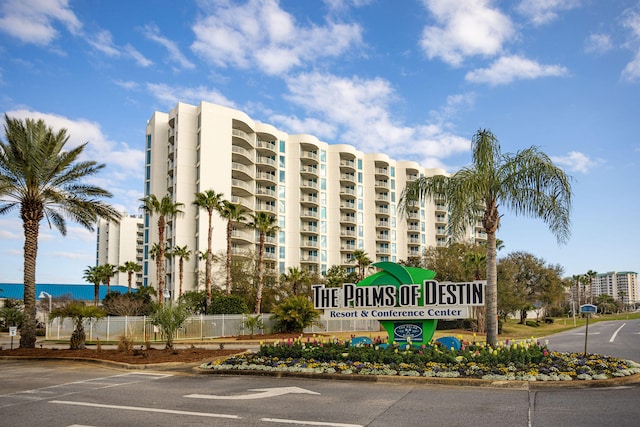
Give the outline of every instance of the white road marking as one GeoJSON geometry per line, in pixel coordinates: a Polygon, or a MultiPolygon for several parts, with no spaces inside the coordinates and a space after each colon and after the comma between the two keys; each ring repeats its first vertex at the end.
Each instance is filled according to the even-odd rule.
{"type": "Polygon", "coordinates": [[[313,421],[297,420],[293,420],[273,418],[262,418],[261,421],[287,424],[306,425],[320,426],[343,427],[363,427],[362,425],[356,424],[339,423],[325,422],[313,421]]]}
{"type": "Polygon", "coordinates": [[[614,342],[615,339],[618,333],[626,324],[627,323],[624,323],[614,332],[609,341],[610,343],[614,342]]]}
{"type": "Polygon", "coordinates": [[[113,405],[89,403],[84,402],[62,401],[55,400],[48,403],[59,404],[81,406],[97,408],[113,409],[146,412],[164,413],[169,414],[186,415],[203,417],[235,419],[241,419],[241,417],[237,415],[223,414],[209,413],[186,411],[175,410],[156,408],[139,407],[129,406],[113,405]]]}
{"type": "Polygon", "coordinates": [[[255,389],[251,389],[247,391],[253,391],[258,393],[245,394],[241,395],[230,395],[222,396],[216,395],[196,394],[186,395],[183,397],[192,398],[226,400],[244,400],[266,398],[278,396],[286,394],[308,394],[319,395],[319,393],[297,387],[275,387],[277,388],[255,389]]]}

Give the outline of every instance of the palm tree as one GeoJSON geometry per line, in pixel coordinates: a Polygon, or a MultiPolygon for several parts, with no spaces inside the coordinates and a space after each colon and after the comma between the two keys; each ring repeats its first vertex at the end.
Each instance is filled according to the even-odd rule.
{"type": "Polygon", "coordinates": [[[183,281],[184,261],[189,261],[192,252],[186,244],[185,246],[177,246],[170,252],[171,256],[175,256],[179,257],[179,297],[182,296],[183,285],[183,281]]]}
{"type": "Polygon", "coordinates": [[[99,266],[89,266],[84,270],[83,277],[87,282],[94,284],[94,306],[98,306],[99,302],[99,287],[102,282],[102,272],[99,266]]]}
{"type": "Polygon", "coordinates": [[[5,130],[6,142],[0,142],[0,215],[17,209],[23,222],[24,242],[24,265],[23,272],[24,294],[24,320],[21,330],[20,347],[35,348],[36,336],[36,265],[40,222],[45,218],[48,224],[56,227],[62,235],[66,235],[66,217],[71,219],[92,232],[99,217],[118,223],[121,216],[116,210],[100,199],[112,197],[111,193],[97,186],[86,183],[85,179],[95,175],[106,166],[93,161],[79,161],[87,143],[65,151],[65,146],[69,139],[66,129],[55,131],[42,120],[27,119],[23,121],[5,116],[5,130]]]}
{"type": "Polygon", "coordinates": [[[213,212],[215,211],[219,212],[221,208],[223,193],[216,193],[212,190],[206,190],[206,191],[196,193],[194,203],[198,208],[207,210],[208,216],[207,251],[205,255],[205,272],[206,294],[206,305],[205,309],[211,305],[211,286],[212,264],[212,233],[213,229],[212,220],[213,212]]]}
{"type": "Polygon", "coordinates": [[[127,261],[122,265],[118,267],[119,271],[124,273],[126,272],[128,276],[128,292],[130,293],[132,290],[132,279],[133,273],[138,273],[142,271],[142,266],[133,261],[127,261]]]}
{"type": "Polygon", "coordinates": [[[352,255],[351,262],[357,263],[358,273],[358,282],[364,279],[366,269],[372,262],[364,250],[357,249],[353,253],[353,257],[352,255]]]}
{"type": "Polygon", "coordinates": [[[263,288],[264,266],[264,255],[266,236],[272,234],[280,228],[277,225],[277,220],[275,216],[267,212],[258,212],[255,214],[250,214],[251,218],[250,227],[259,231],[259,245],[258,268],[258,283],[256,297],[255,315],[260,313],[263,288]]]}
{"type": "Polygon", "coordinates": [[[163,304],[163,292],[165,281],[165,249],[166,245],[165,238],[166,221],[183,213],[181,209],[185,204],[173,201],[170,195],[165,195],[160,201],[153,193],[139,200],[143,203],[141,207],[146,214],[153,215],[158,214],[158,220],[157,222],[159,239],[158,254],[155,258],[156,266],[156,275],[158,288],[157,295],[158,303],[163,304]]]}
{"type": "MultiPolygon", "coordinates": [[[[589,302],[591,304],[593,304],[593,278],[597,276],[597,272],[593,270],[588,270],[587,274],[586,272],[586,277],[588,277],[589,283],[589,297],[590,295],[589,302]]],[[[585,296],[585,302],[586,300],[586,294],[585,296]]]]}
{"type": "Polygon", "coordinates": [[[119,268],[115,265],[109,264],[108,263],[98,267],[100,270],[102,282],[104,284],[107,286],[107,294],[111,293],[110,292],[110,282],[111,278],[115,276],[119,268]]]}
{"type": "Polygon", "coordinates": [[[232,203],[226,200],[223,200],[221,209],[220,209],[219,213],[221,217],[227,220],[227,224],[226,237],[227,241],[226,260],[226,294],[231,295],[231,242],[233,227],[233,223],[241,223],[247,220],[244,215],[247,210],[240,205],[232,203]]]}
{"type": "Polygon", "coordinates": [[[496,234],[500,220],[499,207],[509,208],[516,214],[540,218],[547,224],[559,243],[564,243],[570,234],[571,185],[569,177],[535,146],[525,149],[514,154],[502,154],[497,138],[488,130],[479,130],[472,139],[472,165],[463,168],[449,177],[442,175],[420,178],[408,184],[402,193],[400,205],[405,211],[409,203],[422,199],[438,199],[448,204],[450,211],[449,230],[454,237],[459,237],[481,217],[484,231],[487,235],[487,278],[486,297],[487,317],[486,342],[494,347],[497,343],[497,279],[496,234]]]}
{"type": "Polygon", "coordinates": [[[298,296],[300,284],[301,285],[310,283],[310,279],[306,271],[301,270],[297,267],[288,267],[288,273],[282,274],[282,278],[284,282],[291,284],[292,290],[294,296],[298,296]]]}
{"type": "MultiPolygon", "coordinates": [[[[471,250],[465,253],[463,264],[473,272],[474,280],[478,281],[482,279],[482,270],[486,271],[486,256],[484,250],[471,250]]],[[[473,307],[473,311],[475,314],[477,324],[476,329],[478,333],[485,333],[486,311],[486,307],[473,307]]]]}

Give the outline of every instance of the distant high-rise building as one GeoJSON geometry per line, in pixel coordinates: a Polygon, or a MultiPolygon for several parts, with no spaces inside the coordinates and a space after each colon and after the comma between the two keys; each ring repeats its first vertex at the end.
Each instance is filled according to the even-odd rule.
{"type": "MultiPolygon", "coordinates": [[[[121,266],[130,261],[143,265],[144,232],[143,225],[143,217],[139,215],[128,215],[124,214],[119,223],[112,222],[102,218],[99,219],[97,229],[97,238],[96,265],[100,265],[109,264],[117,266],[121,266]]],[[[128,286],[128,273],[124,272],[118,272],[111,280],[110,284],[128,286]]],[[[142,286],[142,272],[133,274],[132,286],[137,287],[142,286]]]]}
{"type": "Polygon", "coordinates": [[[634,272],[608,272],[606,273],[598,274],[591,279],[592,290],[593,294],[593,301],[594,305],[598,296],[605,294],[623,302],[626,305],[640,303],[638,291],[638,273],[634,272]]]}
{"type": "MultiPolygon", "coordinates": [[[[146,164],[144,188],[145,196],[153,194],[160,199],[166,195],[183,204],[184,214],[168,220],[166,228],[167,246],[186,246],[195,253],[207,251],[208,215],[193,205],[196,193],[211,190],[223,194],[225,199],[242,206],[250,213],[264,211],[275,215],[279,229],[274,237],[267,239],[265,254],[270,272],[283,273],[289,267],[297,267],[312,273],[322,274],[335,265],[354,271],[353,252],[362,249],[372,261],[397,261],[420,256],[427,247],[447,244],[448,207],[438,203],[417,203],[404,214],[399,212],[398,202],[405,185],[421,176],[447,174],[442,169],[424,169],[416,162],[395,160],[384,154],[363,153],[351,145],[326,143],[306,134],[289,135],[268,124],[255,121],[242,111],[203,102],[196,106],[180,103],[168,113],[154,112],[146,127],[146,164]]],[[[155,262],[149,260],[149,248],[158,241],[157,216],[144,215],[144,285],[155,285],[155,262]]],[[[243,224],[233,224],[232,251],[237,254],[257,252],[258,234],[243,224]]],[[[184,291],[197,288],[199,274],[204,271],[204,261],[193,255],[184,267],[184,291]]],[[[213,252],[226,252],[226,222],[214,213],[213,222],[213,252]]],[[[166,262],[166,289],[171,292],[178,280],[177,261],[169,258],[166,262]]],[[[485,241],[486,237],[479,223],[469,234],[468,241],[485,241]]]]}

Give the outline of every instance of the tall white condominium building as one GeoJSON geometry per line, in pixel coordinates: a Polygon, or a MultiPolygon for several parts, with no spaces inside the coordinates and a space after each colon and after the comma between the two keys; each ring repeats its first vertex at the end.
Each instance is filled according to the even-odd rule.
{"type": "Polygon", "coordinates": [[[638,272],[609,272],[607,273],[597,274],[592,280],[594,304],[597,297],[604,294],[609,295],[616,299],[622,300],[624,304],[634,304],[640,302],[638,290],[638,272]]]}
{"type": "MultiPolygon", "coordinates": [[[[195,253],[207,250],[208,214],[193,205],[195,193],[210,190],[223,194],[225,199],[242,206],[250,213],[265,211],[276,216],[279,230],[274,238],[267,240],[265,249],[270,271],[280,273],[293,266],[312,273],[323,273],[337,264],[350,271],[356,268],[352,261],[354,250],[363,250],[373,262],[405,260],[413,256],[420,256],[426,247],[446,244],[447,211],[445,206],[431,203],[413,206],[404,217],[398,210],[398,200],[407,183],[419,177],[446,173],[439,169],[426,169],[411,161],[397,161],[384,154],[366,154],[349,145],[325,143],[308,134],[289,135],[268,124],[255,121],[241,111],[203,102],[197,106],[179,103],[169,113],[155,112],[146,126],[146,163],[144,195],[155,194],[159,199],[168,194],[174,201],[183,203],[184,214],[169,220],[166,229],[167,246],[187,246],[195,253]]],[[[145,250],[144,285],[155,285],[155,264],[148,256],[150,246],[158,241],[157,216],[145,217],[145,250]]],[[[241,224],[234,224],[232,249],[235,254],[257,252],[258,236],[255,231],[241,224]]],[[[192,255],[184,267],[184,290],[196,289],[200,272],[204,271],[204,262],[192,255]]],[[[213,252],[226,252],[226,223],[214,213],[213,226],[213,252]]],[[[176,260],[167,259],[167,290],[176,287],[178,273],[176,260]]],[[[484,239],[480,227],[470,231],[469,240],[484,239]]],[[[221,285],[222,278],[213,278],[221,285]]]]}
{"type": "MultiPolygon", "coordinates": [[[[100,265],[109,264],[117,266],[121,266],[130,261],[134,262],[141,266],[143,265],[144,237],[143,217],[141,216],[123,214],[119,224],[100,218],[98,222],[97,231],[97,238],[96,265],[100,265]]],[[[118,272],[111,280],[111,285],[117,285],[128,286],[128,273],[124,272],[118,272]]],[[[132,274],[132,287],[137,287],[142,286],[143,280],[142,272],[132,274]]]]}

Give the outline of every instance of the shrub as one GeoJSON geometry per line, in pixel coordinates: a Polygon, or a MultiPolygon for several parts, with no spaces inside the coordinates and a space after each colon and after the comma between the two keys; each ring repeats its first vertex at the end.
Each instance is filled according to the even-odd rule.
{"type": "Polygon", "coordinates": [[[85,347],[86,335],[84,329],[84,321],[92,319],[98,320],[106,315],[105,311],[92,305],[86,305],[82,302],[76,301],[70,301],[61,307],[55,308],[50,314],[50,319],[52,320],[56,318],[71,318],[74,325],[74,330],[70,339],[70,349],[81,349],[85,347]]]}
{"type": "Polygon", "coordinates": [[[173,349],[174,347],[174,340],[177,334],[178,329],[182,326],[191,313],[187,309],[184,305],[169,303],[164,305],[155,304],[153,313],[150,316],[150,322],[154,325],[159,326],[163,337],[166,343],[166,348],[173,349]]]}
{"type": "Polygon", "coordinates": [[[281,332],[302,332],[305,328],[317,323],[321,313],[314,309],[312,302],[308,300],[306,296],[295,296],[286,299],[274,309],[274,315],[275,321],[274,330],[281,332]]]}

